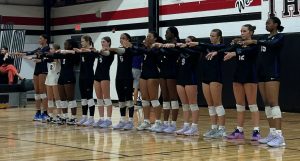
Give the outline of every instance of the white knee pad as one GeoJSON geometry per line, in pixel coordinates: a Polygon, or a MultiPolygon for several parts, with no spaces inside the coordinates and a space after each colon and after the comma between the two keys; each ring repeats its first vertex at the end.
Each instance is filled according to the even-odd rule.
{"type": "Polygon", "coordinates": [[[54,108],[54,101],[52,100],[48,100],[48,108],[54,108]]]}
{"type": "Polygon", "coordinates": [[[112,103],[111,99],[104,99],[104,105],[105,107],[113,105],[112,104],[112,103]]]}
{"type": "Polygon", "coordinates": [[[102,99],[97,99],[97,106],[104,106],[104,100],[102,99]]]}
{"type": "Polygon", "coordinates": [[[68,108],[77,108],[77,104],[76,100],[72,100],[74,101],[69,101],[68,106],[68,108]]]}
{"type": "Polygon", "coordinates": [[[189,106],[192,112],[194,111],[198,111],[199,109],[198,105],[196,104],[190,104],[189,106]]]}
{"type": "Polygon", "coordinates": [[[81,105],[84,106],[88,105],[88,103],[87,99],[81,99],[81,105]]]}
{"type": "Polygon", "coordinates": [[[160,102],[157,100],[152,100],[151,103],[152,107],[155,108],[160,106],[160,102]]]}
{"type": "Polygon", "coordinates": [[[131,99],[130,101],[126,101],[126,106],[129,107],[133,107],[134,105],[133,101],[131,99]]]}
{"type": "Polygon", "coordinates": [[[96,106],[95,105],[94,99],[89,99],[88,102],[88,107],[96,106]]]}
{"type": "Polygon", "coordinates": [[[170,102],[163,102],[163,109],[166,110],[170,110],[171,109],[171,105],[170,102]]]}
{"type": "Polygon", "coordinates": [[[225,114],[225,110],[223,106],[222,105],[220,106],[215,107],[217,115],[220,117],[220,116],[224,116],[225,114]]]}
{"type": "Polygon", "coordinates": [[[40,94],[40,97],[42,100],[47,98],[47,96],[44,92],[44,94],[40,94]]]}
{"type": "Polygon", "coordinates": [[[119,102],[119,108],[125,108],[126,107],[126,103],[124,102],[119,102]]]}
{"type": "Polygon", "coordinates": [[[266,106],[265,109],[265,113],[267,118],[273,118],[272,112],[272,108],[270,106],[266,106]]]}
{"type": "Polygon", "coordinates": [[[61,108],[68,108],[68,102],[66,101],[61,101],[61,108]]]}
{"type": "Polygon", "coordinates": [[[209,115],[212,116],[213,116],[217,115],[216,108],[213,106],[208,106],[209,115]]]}
{"type": "Polygon", "coordinates": [[[142,100],[142,106],[145,107],[150,106],[150,102],[146,100],[142,100]]]}
{"type": "Polygon", "coordinates": [[[237,113],[238,112],[244,112],[246,110],[245,107],[246,106],[236,104],[237,113]]]}
{"type": "Polygon", "coordinates": [[[272,107],[272,113],[273,119],[283,118],[282,117],[281,110],[279,106],[276,106],[272,107]]]}
{"type": "Polygon", "coordinates": [[[41,99],[40,94],[34,94],[34,97],[36,101],[41,99]]]}
{"type": "Polygon", "coordinates": [[[175,101],[171,101],[171,105],[172,109],[179,109],[179,104],[177,100],[175,101]]]}
{"type": "Polygon", "coordinates": [[[254,105],[249,105],[249,108],[251,112],[258,112],[259,110],[258,111],[258,107],[255,103],[254,105]]]}
{"type": "Polygon", "coordinates": [[[55,104],[57,108],[61,108],[61,100],[57,100],[56,99],[55,104]]]}
{"type": "Polygon", "coordinates": [[[190,109],[188,104],[182,104],[182,108],[184,112],[186,111],[190,111],[188,110],[190,109]]]}

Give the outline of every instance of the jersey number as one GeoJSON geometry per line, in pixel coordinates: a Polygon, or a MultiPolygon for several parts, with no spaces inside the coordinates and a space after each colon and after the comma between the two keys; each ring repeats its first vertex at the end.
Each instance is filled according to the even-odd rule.
{"type": "Polygon", "coordinates": [[[266,52],[266,47],[265,46],[261,46],[261,52],[266,52]]]}
{"type": "Polygon", "coordinates": [[[184,64],[185,66],[185,62],[186,62],[184,58],[183,58],[181,62],[182,67],[184,64]]]}
{"type": "Polygon", "coordinates": [[[239,60],[240,60],[244,61],[245,59],[245,55],[239,55],[239,60]]]}
{"type": "Polygon", "coordinates": [[[121,56],[119,57],[121,62],[123,62],[124,61],[123,56],[121,56]]]}

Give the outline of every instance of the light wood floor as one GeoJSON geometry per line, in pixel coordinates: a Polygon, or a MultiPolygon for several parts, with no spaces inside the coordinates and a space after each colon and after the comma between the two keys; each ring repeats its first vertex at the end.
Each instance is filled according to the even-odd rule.
{"type": "MultiPolygon", "coordinates": [[[[288,113],[283,113],[284,119],[284,134],[287,145],[285,148],[269,148],[263,145],[259,145],[255,142],[249,140],[252,128],[250,118],[248,113],[245,128],[246,141],[231,142],[224,140],[204,140],[202,136],[196,137],[187,137],[163,134],[157,134],[149,132],[125,131],[117,131],[109,129],[95,129],[87,127],[65,126],[50,125],[32,121],[32,117],[35,112],[33,103],[25,108],[0,109],[0,160],[7,161],[25,161],[29,160],[40,161],[54,161],[58,160],[62,161],[97,160],[148,160],[152,161],[157,160],[184,160],[235,161],[253,161],[272,160],[276,161],[287,160],[300,160],[300,114],[288,113]]],[[[208,119],[206,108],[201,108],[200,112],[199,127],[202,135],[210,125],[208,119]]],[[[227,131],[231,132],[235,126],[235,110],[227,110],[227,131]]],[[[265,120],[264,113],[261,113],[261,129],[264,137],[268,132],[268,128],[265,120]]],[[[113,123],[117,122],[119,118],[118,108],[114,108],[113,117],[113,123]]],[[[178,127],[182,125],[182,119],[179,118],[178,127]]],[[[78,110],[79,114],[82,110],[78,110]]]]}

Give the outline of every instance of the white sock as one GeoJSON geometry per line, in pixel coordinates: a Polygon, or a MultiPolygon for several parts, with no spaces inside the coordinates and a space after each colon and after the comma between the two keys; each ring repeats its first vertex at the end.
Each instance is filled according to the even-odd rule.
{"type": "Polygon", "coordinates": [[[217,129],[218,127],[218,125],[211,125],[211,129],[217,129]]]}
{"type": "Polygon", "coordinates": [[[167,125],[168,125],[169,122],[168,121],[164,121],[164,124],[167,125]]]}
{"type": "Polygon", "coordinates": [[[259,127],[254,127],[254,129],[252,130],[260,131],[259,127]]]}
{"type": "Polygon", "coordinates": [[[155,123],[161,123],[161,120],[156,120],[155,123]]]}
{"type": "Polygon", "coordinates": [[[63,115],[63,118],[67,118],[68,116],[67,112],[66,114],[65,112],[63,115]]]}
{"type": "Polygon", "coordinates": [[[127,120],[126,119],[123,115],[121,118],[122,123],[123,122],[127,120]]]}
{"type": "Polygon", "coordinates": [[[129,118],[129,122],[130,120],[132,123],[133,119],[134,118],[129,118]]]}
{"type": "Polygon", "coordinates": [[[188,123],[184,123],[184,126],[189,126],[191,124],[188,123]]]}
{"type": "Polygon", "coordinates": [[[219,126],[218,130],[219,129],[220,130],[224,130],[225,128],[225,126],[219,126]]]}
{"type": "Polygon", "coordinates": [[[82,115],[82,118],[87,118],[87,115],[82,115]]]}
{"type": "Polygon", "coordinates": [[[270,128],[270,132],[271,134],[275,134],[276,132],[276,128],[270,128]]]}
{"type": "Polygon", "coordinates": [[[174,126],[176,126],[176,121],[172,121],[171,124],[174,126]]]}
{"type": "Polygon", "coordinates": [[[104,120],[104,117],[100,117],[100,120],[104,120]]]}
{"type": "Polygon", "coordinates": [[[236,126],[238,127],[236,128],[240,131],[238,132],[243,132],[243,127],[236,126]]]}
{"type": "Polygon", "coordinates": [[[198,128],[198,124],[192,123],[192,127],[194,127],[198,128]]]}
{"type": "Polygon", "coordinates": [[[89,119],[92,120],[94,119],[94,116],[90,116],[89,119]]]}
{"type": "Polygon", "coordinates": [[[145,122],[150,123],[150,120],[148,119],[144,119],[145,122]]]}
{"type": "Polygon", "coordinates": [[[51,118],[53,115],[53,113],[48,113],[48,114],[51,118]]]}
{"type": "Polygon", "coordinates": [[[277,135],[282,136],[282,130],[276,130],[276,134],[279,134],[277,135]]]}
{"type": "Polygon", "coordinates": [[[107,117],[107,120],[111,120],[111,117],[107,117]]]}

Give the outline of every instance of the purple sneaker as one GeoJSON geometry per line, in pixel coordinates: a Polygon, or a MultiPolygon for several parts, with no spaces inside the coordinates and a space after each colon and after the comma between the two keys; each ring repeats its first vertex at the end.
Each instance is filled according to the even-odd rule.
{"type": "Polygon", "coordinates": [[[251,141],[257,141],[261,139],[261,136],[259,131],[258,130],[254,130],[252,136],[251,141]]]}
{"type": "Polygon", "coordinates": [[[230,139],[244,139],[244,132],[241,132],[237,129],[225,138],[230,139]]]}

